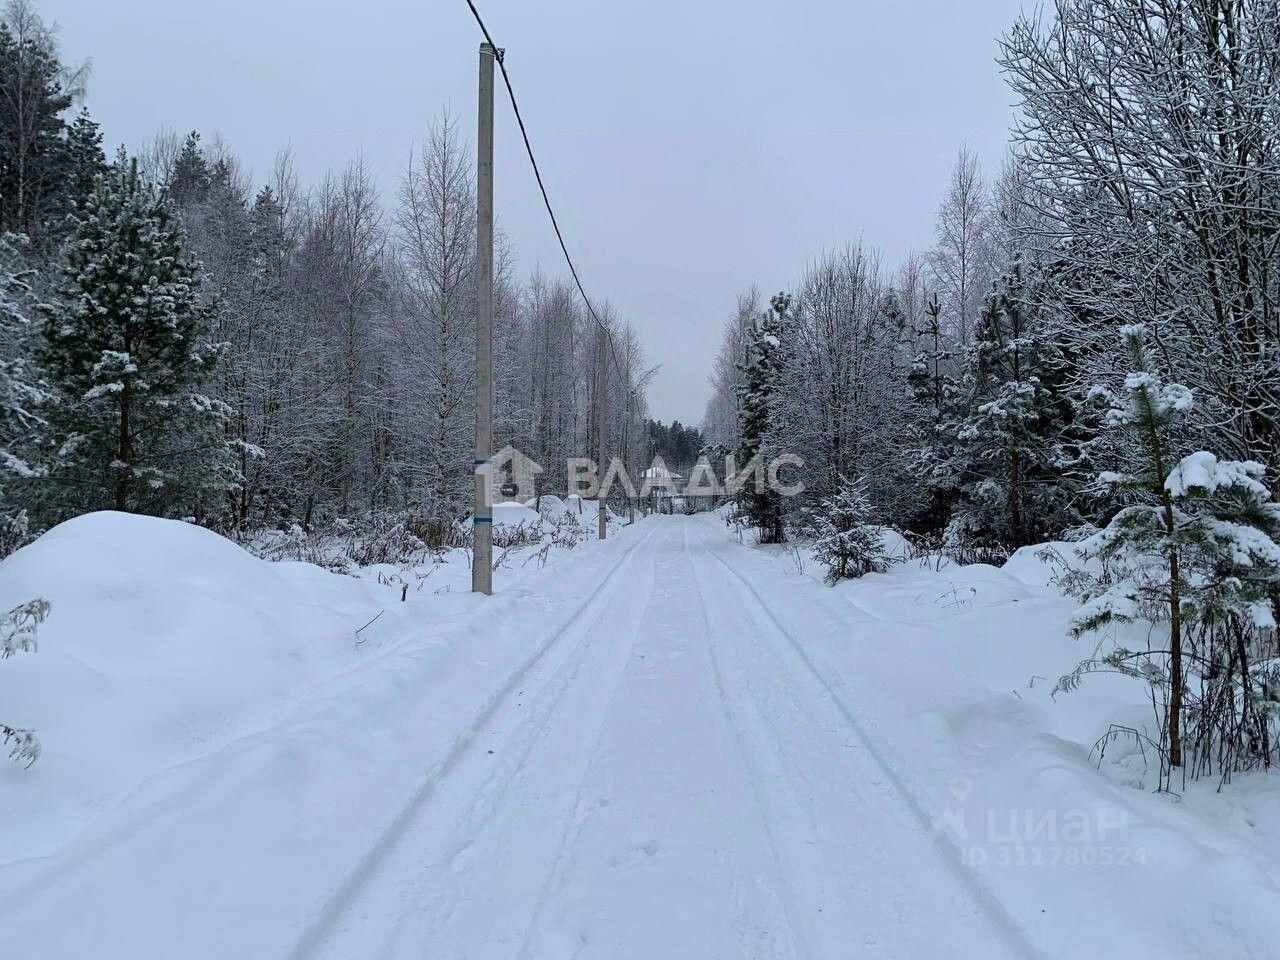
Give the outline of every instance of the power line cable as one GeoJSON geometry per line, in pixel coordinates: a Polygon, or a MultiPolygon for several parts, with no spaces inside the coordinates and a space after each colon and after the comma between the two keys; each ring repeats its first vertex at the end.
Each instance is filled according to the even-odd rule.
{"type": "Polygon", "coordinates": [[[497,45],[484,22],[473,0],[465,0],[486,41],[495,50],[495,58],[501,72],[535,178],[560,247],[576,286],[592,319],[605,334],[614,368],[622,385],[627,388],[627,381],[622,372],[611,331],[600,319],[586,293],[575,265],[570,255],[541,174],[504,60],[504,50],[497,45]]]}

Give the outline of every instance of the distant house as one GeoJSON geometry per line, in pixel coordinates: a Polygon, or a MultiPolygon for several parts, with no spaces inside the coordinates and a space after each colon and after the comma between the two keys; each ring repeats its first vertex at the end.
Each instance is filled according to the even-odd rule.
{"type": "Polygon", "coordinates": [[[641,476],[642,483],[650,488],[649,496],[652,507],[655,511],[668,514],[684,510],[684,498],[682,492],[685,477],[666,468],[659,458],[655,458],[654,465],[646,469],[641,476]]]}

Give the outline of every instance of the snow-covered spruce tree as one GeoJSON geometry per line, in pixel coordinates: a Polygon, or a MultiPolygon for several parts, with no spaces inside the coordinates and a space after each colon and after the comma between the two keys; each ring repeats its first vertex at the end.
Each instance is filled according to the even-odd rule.
{"type": "Polygon", "coordinates": [[[925,297],[916,324],[909,331],[915,342],[915,351],[907,378],[909,401],[904,433],[905,456],[908,473],[915,478],[920,501],[911,514],[914,529],[939,534],[946,525],[958,494],[960,482],[957,466],[955,431],[948,428],[963,414],[963,392],[954,372],[958,352],[943,326],[941,303],[936,295],[925,297]]]}
{"type": "Polygon", "coordinates": [[[174,204],[181,208],[187,208],[204,202],[207,198],[212,182],[212,169],[202,150],[200,133],[191,130],[184,140],[183,145],[176,157],[164,187],[174,204]]]}
{"type": "Polygon", "coordinates": [[[83,204],[92,193],[98,178],[107,172],[106,156],[103,149],[103,135],[99,124],[93,120],[86,110],[82,110],[67,128],[65,143],[65,154],[67,202],[68,210],[73,211],[83,204]]]}
{"type": "MultiPolygon", "coordinates": [[[[761,471],[767,473],[767,462],[770,455],[773,402],[778,390],[785,361],[784,343],[791,300],[782,293],[773,296],[769,309],[760,314],[748,342],[739,387],[740,444],[737,451],[739,470],[745,470],[754,460],[761,471]]],[[[780,543],[786,539],[780,495],[765,484],[762,490],[759,484],[749,481],[739,491],[739,510],[744,519],[758,529],[761,543],[780,543]]]]}
{"type": "Polygon", "coordinates": [[[49,464],[55,484],[55,515],[103,508],[208,519],[223,508],[225,494],[234,481],[224,430],[227,407],[201,392],[220,354],[209,336],[217,306],[200,296],[201,267],[184,249],[183,235],[165,198],[138,176],[137,166],[122,160],[101,180],[79,213],[60,284],[44,325],[43,368],[57,395],[45,406],[56,444],[49,464]]]}
{"type": "MultiPolygon", "coordinates": [[[[1167,691],[1162,728],[1170,770],[1184,766],[1188,717],[1195,729],[1193,745],[1203,769],[1216,738],[1224,773],[1246,753],[1269,762],[1271,715],[1276,701],[1274,668],[1251,672],[1251,647],[1259,631],[1275,632],[1275,592],[1280,581],[1280,505],[1271,502],[1262,465],[1249,461],[1222,461],[1202,450],[1176,460],[1177,422],[1192,409],[1191,393],[1183,386],[1162,381],[1147,354],[1141,325],[1122,329],[1134,363],[1121,395],[1098,385],[1091,394],[1107,406],[1106,424],[1132,442],[1115,446],[1130,469],[1102,474],[1101,482],[1132,497],[1105,528],[1082,544],[1085,554],[1103,560],[1104,574],[1078,584],[1084,604],[1071,621],[1076,635],[1113,623],[1140,620],[1169,623],[1167,649],[1138,651],[1117,647],[1103,659],[1106,666],[1143,678],[1167,691]],[[1189,701],[1189,677],[1201,679],[1200,695],[1189,701]]],[[[1070,688],[1093,665],[1091,660],[1064,682],[1070,688]]]]}
{"type": "Polygon", "coordinates": [[[1071,406],[1060,388],[1062,361],[1057,348],[1028,308],[1020,265],[1016,264],[990,294],[976,330],[966,379],[969,390],[968,410],[954,426],[957,465],[962,497],[959,512],[969,531],[984,543],[999,543],[1011,549],[1046,540],[1079,520],[1069,510],[1067,490],[1060,486],[1056,438],[1071,417],[1071,406]]]}
{"type": "Polygon", "coordinates": [[[1280,611],[1280,504],[1273,501],[1265,483],[1266,467],[1254,461],[1221,461],[1208,451],[1197,451],[1180,460],[1164,483],[1174,505],[1184,579],[1182,616],[1187,637],[1188,673],[1199,681],[1199,690],[1190,692],[1183,732],[1197,759],[1194,775],[1213,772],[1213,759],[1224,778],[1234,770],[1272,764],[1280,711],[1280,666],[1274,656],[1277,616],[1280,611]]]}
{"type": "Polygon", "coordinates": [[[814,547],[815,558],[827,568],[826,581],[833,585],[841,580],[859,577],[869,572],[884,570],[890,561],[884,550],[882,534],[872,521],[872,508],[863,481],[842,478],[839,490],[822,501],[812,522],[817,536],[814,547]]]}
{"type": "Polygon", "coordinates": [[[45,398],[45,391],[35,378],[30,355],[31,324],[27,310],[31,294],[30,281],[34,271],[23,265],[21,251],[26,238],[14,235],[0,235],[0,558],[23,544],[28,534],[28,516],[13,487],[38,481],[41,472],[33,459],[43,423],[38,411],[45,398]]]}
{"type": "Polygon", "coordinates": [[[35,249],[47,248],[45,225],[59,221],[66,212],[65,170],[66,150],[64,113],[71,105],[83,76],[83,70],[68,70],[62,62],[55,32],[46,25],[28,0],[8,0],[0,14],[0,204],[0,230],[18,232],[31,237],[35,249]]]}

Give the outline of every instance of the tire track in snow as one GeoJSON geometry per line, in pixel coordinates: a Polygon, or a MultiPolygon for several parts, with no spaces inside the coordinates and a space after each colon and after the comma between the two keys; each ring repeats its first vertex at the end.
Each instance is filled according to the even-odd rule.
{"type": "Polygon", "coordinates": [[[326,901],[318,913],[304,929],[287,956],[287,960],[306,960],[322,946],[358,895],[371,880],[431,799],[437,788],[469,753],[480,733],[516,691],[520,684],[557,645],[558,641],[578,623],[640,550],[655,537],[660,527],[653,531],[627,550],[576,610],[567,616],[508,677],[471,720],[442,760],[429,771],[418,789],[326,901]]]}
{"type": "Polygon", "coordinates": [[[627,655],[622,658],[622,667],[615,677],[610,694],[593,725],[592,746],[575,787],[569,818],[558,840],[555,854],[541,884],[521,940],[518,960],[528,960],[534,933],[556,888],[557,881],[563,883],[567,856],[588,817],[581,812],[586,785],[599,751],[603,727],[617,698],[617,694],[640,636],[640,626],[653,603],[656,580],[657,554],[654,553],[648,592],[640,620],[627,647],[627,655]]]}
{"type": "MultiPolygon", "coordinates": [[[[741,711],[728,710],[736,727],[749,722],[756,750],[766,757],[773,781],[782,784],[786,795],[774,798],[772,809],[791,820],[793,833],[788,850],[794,860],[791,875],[803,877],[809,889],[808,915],[813,927],[811,952],[824,957],[846,946],[849,919],[869,910],[864,897],[876,871],[860,846],[869,842],[836,825],[844,823],[847,807],[837,819],[823,819],[820,792],[832,789],[822,776],[834,769],[847,771],[845,755],[850,743],[820,712],[826,701],[804,696],[802,683],[779,681],[794,676],[794,667],[778,663],[757,682],[752,676],[752,667],[777,660],[777,655],[760,642],[745,610],[736,608],[733,613],[742,626],[721,624],[714,631],[708,626],[713,648],[734,650],[738,657],[727,660],[730,672],[720,667],[721,676],[734,676],[736,697],[722,693],[722,700],[742,703],[741,711]],[[802,720],[806,732],[813,729],[839,736],[839,751],[815,757],[816,738],[801,733],[783,717],[788,708],[792,717],[802,720]],[[729,643],[715,644],[715,633],[732,638],[729,643]],[[859,847],[851,858],[843,848],[851,844],[859,847]],[[742,640],[750,641],[750,650],[736,651],[742,640]]],[[[855,779],[842,780],[837,790],[844,805],[850,791],[859,803],[867,803],[855,779]]],[[[881,865],[892,851],[877,839],[870,841],[881,865]]],[[[692,562],[693,574],[701,595],[705,596],[698,563],[692,562]]],[[[876,945],[869,938],[864,945],[876,945]]]]}
{"type": "MultiPolygon", "coordinates": [[[[446,846],[445,852],[430,865],[429,870],[451,868],[485,837],[485,831],[501,813],[502,802],[513,788],[530,770],[530,758],[541,744],[565,703],[565,694],[578,677],[591,651],[602,639],[598,628],[605,617],[619,612],[609,604],[602,603],[591,618],[575,625],[583,637],[531,699],[529,715],[509,736],[517,738],[512,760],[483,781],[459,826],[466,828],[446,846]]],[[[567,809],[568,822],[560,834],[561,840],[548,870],[548,878],[562,853],[561,848],[572,830],[587,776],[598,747],[602,729],[632,650],[640,634],[641,615],[637,620],[625,654],[617,654],[610,696],[604,699],[592,718],[589,735],[591,746],[586,752],[573,802],[567,809]]],[[[445,886],[454,889],[452,895],[431,902],[432,916],[437,920],[450,915],[465,897],[457,880],[445,886]]],[[[650,570],[643,602],[637,598],[629,601],[643,612],[651,600],[655,580],[656,554],[651,554],[650,570]]],[[[527,939],[534,920],[530,919],[523,933],[527,939]]],[[[436,929],[429,922],[426,929],[436,929]]]]}
{"type": "Polygon", "coordinates": [[[779,883],[784,889],[776,894],[783,907],[794,955],[809,957],[813,955],[803,931],[803,927],[772,822],[771,812],[762,788],[762,777],[748,751],[741,724],[734,716],[726,691],[724,676],[714,638],[709,610],[694,558],[688,549],[688,521],[684,525],[682,549],[689,562],[690,578],[697,598],[712,676],[721,712],[730,731],[759,812],[779,883]]]}
{"type": "MultiPolygon", "coordinates": [[[[460,825],[467,828],[449,844],[441,862],[451,864],[463,857],[482,836],[484,829],[498,813],[498,807],[516,781],[528,771],[530,757],[545,735],[563,702],[565,692],[578,677],[590,651],[601,639],[598,628],[606,616],[616,616],[618,611],[608,604],[601,604],[590,619],[574,625],[582,637],[551,676],[538,689],[531,699],[528,715],[510,736],[516,739],[516,750],[510,755],[513,761],[504,764],[484,781],[460,825]]],[[[609,704],[607,700],[591,724],[593,750],[599,736],[609,704]]],[[[652,558],[648,592],[645,596],[645,606],[652,591],[654,577],[652,568],[657,561],[652,558]]],[[[613,685],[615,690],[627,657],[622,657],[613,685]]],[[[637,625],[627,649],[633,649],[639,633],[637,625]]]]}
{"type": "Polygon", "coordinates": [[[819,670],[804,647],[774,613],[753,584],[722,557],[715,547],[704,539],[705,552],[725,571],[738,594],[763,613],[773,632],[781,637],[807,675],[813,678],[906,806],[946,868],[968,892],[974,903],[1001,935],[1007,945],[1019,954],[1032,960],[1049,960],[1048,955],[1034,945],[1023,928],[1012,916],[979,875],[964,867],[958,849],[940,832],[934,830],[932,817],[914,789],[867,730],[828,677],[819,670]]]}

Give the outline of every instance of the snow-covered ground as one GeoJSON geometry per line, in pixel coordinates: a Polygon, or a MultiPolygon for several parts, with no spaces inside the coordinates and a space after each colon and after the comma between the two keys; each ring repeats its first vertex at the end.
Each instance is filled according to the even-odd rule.
{"type": "MultiPolygon", "coordinates": [[[[801,554],[741,546],[717,516],[652,517],[571,548],[520,547],[503,562],[493,599],[470,596],[463,554],[395,581],[385,569],[345,578],[303,563],[265,563],[215,535],[181,523],[97,513],[65,524],[0,564],[0,610],[39,595],[53,603],[37,652],[0,663],[0,721],[38,728],[45,752],[32,768],[0,767],[0,958],[585,958],[838,957],[1273,958],[1280,947],[1280,789],[1272,775],[1193,785],[1180,799],[1149,792],[1137,748],[1113,743],[1100,770],[1089,750],[1111,723],[1151,724],[1141,688],[1119,677],[1093,677],[1078,691],[1051,699],[1054,680],[1091,651],[1064,632],[1071,606],[1048,581],[1052,570],[1028,550],[1003,567],[929,567],[916,561],[828,589],[801,554]]],[[[557,510],[588,513],[591,505],[548,503],[542,516],[511,506],[502,522],[545,524],[557,510]]]]}

